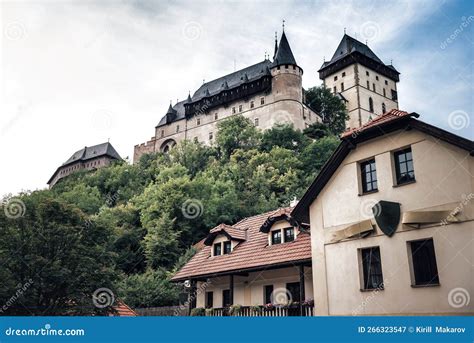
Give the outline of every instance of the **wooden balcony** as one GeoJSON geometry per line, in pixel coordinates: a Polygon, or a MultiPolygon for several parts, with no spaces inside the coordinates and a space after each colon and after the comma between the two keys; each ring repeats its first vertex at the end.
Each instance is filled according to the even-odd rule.
{"type": "Polygon", "coordinates": [[[270,306],[239,306],[220,308],[206,309],[205,316],[216,316],[221,317],[226,316],[249,317],[273,317],[296,316],[313,316],[314,310],[314,304],[302,304],[304,305],[278,306],[280,305],[270,306]]]}

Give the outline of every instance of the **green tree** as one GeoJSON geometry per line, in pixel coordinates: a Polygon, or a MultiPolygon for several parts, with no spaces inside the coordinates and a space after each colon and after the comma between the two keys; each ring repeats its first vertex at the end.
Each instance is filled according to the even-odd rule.
{"type": "Polygon", "coordinates": [[[345,105],[341,99],[335,95],[327,88],[323,85],[318,87],[312,87],[305,92],[307,104],[317,113],[321,116],[324,124],[326,124],[331,133],[338,135],[342,133],[345,129],[345,122],[348,118],[348,117],[345,105]]]}
{"type": "Polygon", "coordinates": [[[218,149],[222,157],[229,158],[233,151],[240,149],[246,150],[257,147],[259,142],[260,134],[259,132],[248,118],[246,118],[241,115],[234,115],[218,123],[218,131],[216,139],[218,149]]]}
{"type": "Polygon", "coordinates": [[[313,139],[319,139],[327,136],[332,135],[332,134],[327,125],[323,123],[318,122],[314,122],[316,123],[313,123],[303,130],[303,133],[307,136],[313,139]]]}
{"type": "Polygon", "coordinates": [[[262,136],[261,140],[260,149],[264,151],[270,151],[274,147],[279,147],[284,148],[289,150],[300,151],[304,149],[310,142],[310,139],[303,134],[298,130],[294,129],[293,125],[285,124],[277,124],[270,129],[265,131],[262,136]]]}

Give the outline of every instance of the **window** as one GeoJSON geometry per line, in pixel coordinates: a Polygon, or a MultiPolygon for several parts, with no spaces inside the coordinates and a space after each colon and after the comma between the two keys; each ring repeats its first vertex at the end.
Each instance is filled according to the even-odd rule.
{"type": "Polygon", "coordinates": [[[164,137],[164,130],[161,130],[161,137],[164,137]]]}
{"type": "Polygon", "coordinates": [[[281,230],[274,230],[276,231],[272,231],[271,236],[272,241],[272,245],[275,244],[280,244],[281,242],[281,230]]]}
{"type": "Polygon", "coordinates": [[[289,301],[294,302],[300,302],[300,284],[299,282],[296,282],[292,283],[288,283],[286,284],[286,288],[290,297],[291,298],[287,300],[289,301]]]}
{"type": "Polygon", "coordinates": [[[403,150],[395,152],[394,155],[395,168],[396,172],[396,177],[397,185],[399,185],[414,181],[415,179],[413,161],[411,147],[403,150]]]}
{"type": "Polygon", "coordinates": [[[288,69],[289,65],[285,65],[285,69],[288,69]]]}
{"type": "Polygon", "coordinates": [[[378,190],[377,181],[376,168],[375,159],[371,159],[360,164],[361,171],[362,191],[364,193],[376,191],[378,190]]]}
{"type": "Polygon", "coordinates": [[[213,140],[213,132],[210,132],[209,135],[209,140],[213,140]]]}
{"type": "Polygon", "coordinates": [[[334,76],[334,81],[337,81],[338,79],[338,77],[336,76],[334,76]]]}
{"type": "Polygon", "coordinates": [[[221,250],[222,248],[221,243],[218,243],[214,244],[214,256],[217,256],[221,255],[221,250]]]}
{"type": "Polygon", "coordinates": [[[344,91],[344,83],[341,83],[341,92],[344,91]]]}
{"type": "Polygon", "coordinates": [[[342,77],[345,77],[346,76],[346,72],[343,72],[342,75],[342,77]]]}
{"type": "Polygon", "coordinates": [[[373,85],[373,91],[376,92],[376,86],[374,82],[373,85]]]}
{"type": "Polygon", "coordinates": [[[412,268],[414,280],[413,284],[417,286],[430,285],[439,285],[439,279],[435,253],[433,239],[424,239],[426,240],[421,240],[409,242],[411,252],[412,264],[412,268]]]}
{"type": "Polygon", "coordinates": [[[197,118],[197,123],[196,123],[198,127],[201,123],[201,119],[199,118],[197,118]]]}
{"type": "Polygon", "coordinates": [[[379,77],[377,75],[376,78],[377,82],[379,79],[379,77]]]}
{"type": "Polygon", "coordinates": [[[386,97],[386,90],[387,89],[383,88],[383,96],[386,97]]]}
{"type": "Polygon", "coordinates": [[[255,126],[259,126],[259,119],[257,118],[255,118],[254,122],[255,126]]]}
{"type": "Polygon", "coordinates": [[[260,104],[263,105],[265,104],[265,99],[266,98],[262,97],[260,99],[260,104]]]}
{"type": "Polygon", "coordinates": [[[214,118],[216,120],[218,120],[218,113],[215,113],[214,118]]]}
{"type": "Polygon", "coordinates": [[[227,241],[223,243],[223,253],[225,254],[229,254],[231,252],[232,248],[231,242],[229,241],[227,241]]]}
{"type": "Polygon", "coordinates": [[[386,113],[386,107],[385,103],[382,103],[382,114],[386,113]]]}
{"type": "Polygon", "coordinates": [[[397,91],[392,89],[391,91],[392,99],[392,100],[397,101],[398,99],[397,91]]]}
{"type": "Polygon", "coordinates": [[[206,300],[205,307],[208,308],[213,308],[213,292],[211,291],[207,292],[206,293],[206,300]]]}
{"type": "Polygon", "coordinates": [[[385,81],[385,85],[388,85],[388,81],[386,79],[385,81]]]}
{"type": "Polygon", "coordinates": [[[369,71],[366,71],[366,76],[369,76],[369,71]]]}
{"type": "Polygon", "coordinates": [[[236,108],[234,107],[232,107],[232,113],[235,114],[236,112],[236,108]]]}
{"type": "Polygon", "coordinates": [[[228,306],[232,305],[230,297],[230,290],[227,289],[222,291],[222,307],[230,307],[228,306]]]}
{"type": "Polygon", "coordinates": [[[335,85],[333,88],[333,93],[336,94],[337,93],[337,89],[335,85]]]}
{"type": "Polygon", "coordinates": [[[369,111],[373,113],[374,111],[373,99],[370,97],[369,98],[369,111]]]}
{"type": "Polygon", "coordinates": [[[284,229],[284,241],[286,242],[290,242],[294,241],[295,237],[294,233],[294,229],[293,227],[289,227],[284,229]]]}
{"type": "Polygon", "coordinates": [[[280,70],[280,66],[277,66],[277,70],[280,70]]]}
{"type": "Polygon", "coordinates": [[[268,285],[264,286],[264,304],[271,304],[272,302],[272,296],[274,288],[273,285],[268,285]]]}
{"type": "Polygon", "coordinates": [[[239,112],[242,112],[242,105],[239,105],[239,112]]]}
{"type": "Polygon", "coordinates": [[[250,101],[250,108],[254,108],[254,101],[250,101]]]}
{"type": "Polygon", "coordinates": [[[380,255],[380,251],[379,247],[371,247],[371,248],[360,249],[361,255],[362,266],[363,276],[363,282],[362,289],[366,290],[377,289],[383,289],[383,279],[381,262],[380,255]]]}
{"type": "Polygon", "coordinates": [[[367,79],[367,89],[370,89],[370,83],[367,79]]]}
{"type": "Polygon", "coordinates": [[[176,132],[179,132],[179,125],[177,125],[176,128],[176,132]]]}

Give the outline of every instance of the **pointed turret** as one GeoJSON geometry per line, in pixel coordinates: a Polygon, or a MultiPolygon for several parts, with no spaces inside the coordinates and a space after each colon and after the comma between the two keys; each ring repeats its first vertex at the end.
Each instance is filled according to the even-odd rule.
{"type": "Polygon", "coordinates": [[[283,32],[274,58],[273,66],[290,65],[297,65],[296,61],[293,54],[287,39],[286,36],[285,32],[283,32]]]}
{"type": "Polygon", "coordinates": [[[277,32],[275,32],[275,41],[274,52],[273,59],[274,61],[277,53],[278,48],[277,37],[277,32]]]}
{"type": "Polygon", "coordinates": [[[189,103],[193,102],[192,101],[190,94],[190,93],[189,91],[188,96],[186,102],[189,103]]]}

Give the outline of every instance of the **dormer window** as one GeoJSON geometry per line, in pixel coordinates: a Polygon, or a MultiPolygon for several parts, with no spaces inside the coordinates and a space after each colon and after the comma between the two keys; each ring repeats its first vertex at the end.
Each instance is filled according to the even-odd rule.
{"type": "Polygon", "coordinates": [[[232,246],[231,241],[225,241],[227,242],[223,242],[223,254],[229,254],[232,250],[232,246]]]}
{"type": "Polygon", "coordinates": [[[214,256],[218,256],[221,255],[222,251],[222,245],[219,241],[219,243],[214,244],[213,249],[213,254],[214,256]]]}
{"type": "Polygon", "coordinates": [[[293,227],[289,227],[284,229],[284,238],[285,242],[290,242],[294,241],[295,237],[294,233],[294,229],[293,227]]]}
{"type": "Polygon", "coordinates": [[[271,239],[272,245],[277,244],[281,244],[282,240],[281,239],[281,230],[276,230],[271,232],[271,239]]]}

